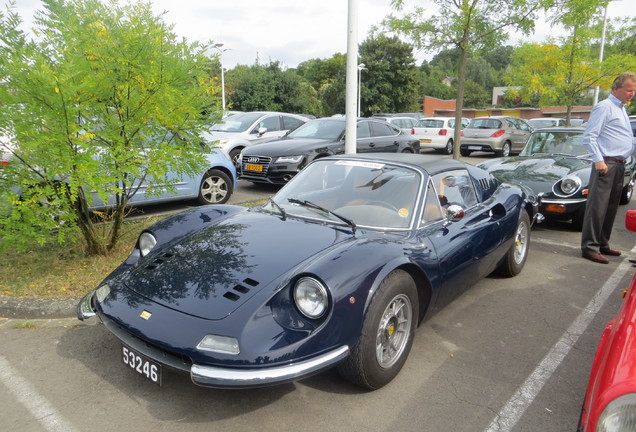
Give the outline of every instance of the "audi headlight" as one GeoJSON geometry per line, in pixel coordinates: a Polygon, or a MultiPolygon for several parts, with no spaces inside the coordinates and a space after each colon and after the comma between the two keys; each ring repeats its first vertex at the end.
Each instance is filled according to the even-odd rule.
{"type": "Polygon", "coordinates": [[[577,177],[569,177],[562,180],[559,186],[561,194],[567,195],[571,195],[575,193],[579,190],[581,186],[581,180],[577,177]]]}
{"type": "Polygon", "coordinates": [[[138,242],[140,252],[142,256],[146,256],[155,246],[157,242],[155,237],[151,233],[147,232],[143,232],[140,236],[138,242]]]}
{"type": "Polygon", "coordinates": [[[314,278],[305,277],[298,280],[294,288],[293,294],[296,305],[302,314],[311,319],[317,319],[324,315],[328,306],[328,295],[326,287],[314,278]]]}
{"type": "Polygon", "coordinates": [[[294,156],[282,156],[277,158],[275,162],[276,163],[287,163],[296,164],[300,162],[303,158],[303,155],[298,155],[294,156]]]}
{"type": "Polygon", "coordinates": [[[597,424],[596,431],[601,432],[609,432],[632,431],[636,430],[636,394],[632,393],[618,397],[607,405],[599,417],[597,424]]]}

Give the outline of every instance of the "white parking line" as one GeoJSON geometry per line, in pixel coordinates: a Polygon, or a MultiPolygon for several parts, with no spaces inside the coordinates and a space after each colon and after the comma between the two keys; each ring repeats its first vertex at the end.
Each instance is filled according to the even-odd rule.
{"type": "Polygon", "coordinates": [[[22,378],[18,372],[14,369],[4,357],[0,356],[0,380],[15,396],[18,400],[47,431],[56,432],[73,432],[77,430],[63,418],[44,397],[39,395],[26,379],[22,378]]]}
{"type": "MultiPolygon", "coordinates": [[[[496,416],[484,432],[507,432],[511,431],[546,383],[577,341],[617,286],[631,267],[629,261],[625,258],[605,283],[558,341],[496,416]]],[[[632,257],[636,252],[636,246],[631,252],[632,257]]]]}

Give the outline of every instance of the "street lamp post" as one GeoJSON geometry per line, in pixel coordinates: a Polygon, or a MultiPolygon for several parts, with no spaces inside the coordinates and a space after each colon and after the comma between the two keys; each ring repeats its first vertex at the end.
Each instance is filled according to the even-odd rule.
{"type": "Polygon", "coordinates": [[[361,74],[363,70],[366,70],[366,64],[362,63],[358,65],[358,93],[357,116],[360,117],[361,113],[361,74]]]}
{"type": "Polygon", "coordinates": [[[221,73],[222,96],[222,105],[223,115],[224,115],[226,108],[225,86],[224,81],[224,77],[223,56],[223,52],[228,50],[221,48],[225,45],[222,43],[217,43],[213,45],[213,47],[219,50],[220,55],[221,73]]]}

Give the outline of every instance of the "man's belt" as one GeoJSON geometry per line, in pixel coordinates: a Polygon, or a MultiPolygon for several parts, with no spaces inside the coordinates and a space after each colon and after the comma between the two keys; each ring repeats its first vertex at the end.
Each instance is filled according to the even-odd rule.
{"type": "Polygon", "coordinates": [[[614,162],[617,163],[621,164],[625,164],[626,160],[624,159],[619,158],[615,157],[610,157],[606,156],[605,158],[604,156],[604,161],[614,162]]]}

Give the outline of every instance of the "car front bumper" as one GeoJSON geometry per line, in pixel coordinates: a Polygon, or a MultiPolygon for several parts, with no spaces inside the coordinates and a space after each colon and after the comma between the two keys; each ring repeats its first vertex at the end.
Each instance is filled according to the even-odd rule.
{"type": "Polygon", "coordinates": [[[79,320],[86,320],[97,315],[106,328],[118,338],[121,342],[162,365],[190,375],[192,382],[197,385],[215,388],[256,388],[282,384],[302,379],[321,372],[334,366],[349,356],[350,350],[349,346],[343,345],[308,359],[277,366],[253,368],[235,368],[206,365],[193,363],[189,358],[172,353],[152,345],[132,335],[106,316],[96,311],[92,304],[94,291],[84,297],[77,306],[77,315],[79,320]]]}

